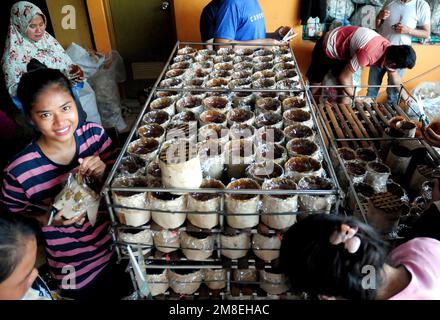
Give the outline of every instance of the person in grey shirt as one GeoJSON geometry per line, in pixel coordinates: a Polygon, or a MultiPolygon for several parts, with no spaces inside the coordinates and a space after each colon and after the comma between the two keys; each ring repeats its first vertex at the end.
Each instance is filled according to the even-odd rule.
{"type": "MultiPolygon", "coordinates": [[[[412,37],[423,39],[428,39],[430,36],[431,14],[429,4],[424,0],[387,0],[376,18],[376,31],[392,43],[392,45],[411,45],[412,37]]],[[[370,85],[380,85],[387,70],[378,66],[372,66],[370,69],[368,83],[370,85]]],[[[398,96],[398,90],[395,88],[387,88],[388,103],[396,103],[398,96]]],[[[368,97],[375,99],[378,94],[379,88],[369,88],[367,94],[368,97]]],[[[401,78],[403,77],[404,69],[398,69],[401,78]]]]}

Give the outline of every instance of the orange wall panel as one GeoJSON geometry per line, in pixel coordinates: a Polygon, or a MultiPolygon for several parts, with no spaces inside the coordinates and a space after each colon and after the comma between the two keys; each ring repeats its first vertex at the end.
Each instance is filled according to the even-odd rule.
{"type": "Polygon", "coordinates": [[[98,52],[107,53],[111,51],[112,47],[111,35],[109,30],[109,25],[112,21],[109,21],[109,17],[106,11],[106,5],[105,0],[87,0],[87,7],[89,14],[96,49],[98,52]]]}

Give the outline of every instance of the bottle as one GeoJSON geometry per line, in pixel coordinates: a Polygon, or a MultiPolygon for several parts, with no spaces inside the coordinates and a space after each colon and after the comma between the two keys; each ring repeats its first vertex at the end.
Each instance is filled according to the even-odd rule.
{"type": "Polygon", "coordinates": [[[309,17],[307,21],[306,33],[308,37],[313,38],[317,36],[317,26],[320,22],[319,16],[315,18],[309,17]]]}

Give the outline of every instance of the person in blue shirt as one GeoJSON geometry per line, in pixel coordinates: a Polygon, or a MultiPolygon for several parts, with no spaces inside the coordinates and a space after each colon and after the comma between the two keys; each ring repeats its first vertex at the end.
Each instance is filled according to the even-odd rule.
{"type": "Polygon", "coordinates": [[[264,14],[257,0],[214,0],[202,11],[201,24],[201,30],[203,27],[202,39],[211,39],[207,37],[212,37],[216,43],[231,43],[229,42],[248,44],[256,43],[269,44],[278,44],[280,39],[283,35],[281,30],[288,31],[289,28],[281,27],[277,29],[274,33],[266,33],[266,27],[264,14]],[[210,29],[213,25],[214,29],[210,29]]]}
{"type": "Polygon", "coordinates": [[[222,0],[212,0],[209,4],[205,6],[202,12],[200,19],[200,32],[202,41],[205,42],[211,41],[212,42],[215,36],[216,18],[222,0]]]}

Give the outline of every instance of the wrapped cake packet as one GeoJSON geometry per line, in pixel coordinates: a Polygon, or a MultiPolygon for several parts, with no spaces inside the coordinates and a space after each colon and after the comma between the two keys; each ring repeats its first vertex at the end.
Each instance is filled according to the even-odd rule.
{"type": "Polygon", "coordinates": [[[100,201],[100,197],[96,192],[92,190],[86,182],[86,179],[78,173],[74,174],[70,173],[66,184],[62,190],[56,197],[53,206],[57,210],[63,210],[63,217],[67,219],[71,219],[84,213],[87,213],[87,216],[91,224],[95,226],[100,201]]]}

